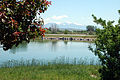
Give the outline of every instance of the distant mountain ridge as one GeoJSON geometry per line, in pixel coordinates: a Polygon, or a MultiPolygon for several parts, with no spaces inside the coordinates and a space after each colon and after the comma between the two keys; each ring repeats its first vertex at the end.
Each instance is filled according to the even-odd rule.
{"type": "MultiPolygon", "coordinates": [[[[57,24],[57,29],[58,28],[61,29],[74,30],[86,30],[86,26],[74,24],[75,23],[60,23],[62,24],[57,24]]],[[[56,23],[49,23],[44,26],[47,28],[48,28],[52,26],[52,24],[56,24],[56,23]]]]}

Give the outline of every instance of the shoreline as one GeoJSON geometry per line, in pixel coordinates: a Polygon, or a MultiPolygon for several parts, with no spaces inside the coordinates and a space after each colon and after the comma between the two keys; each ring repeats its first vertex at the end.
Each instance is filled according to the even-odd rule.
{"type": "Polygon", "coordinates": [[[95,35],[89,35],[75,34],[46,34],[45,37],[41,38],[44,40],[58,40],[71,41],[84,41],[91,42],[95,41],[96,37],[95,35]]]}
{"type": "Polygon", "coordinates": [[[65,40],[72,41],[91,41],[89,42],[94,41],[95,41],[95,38],[85,38],[73,37],[44,37],[43,40],[63,40],[67,41],[65,40]]]}

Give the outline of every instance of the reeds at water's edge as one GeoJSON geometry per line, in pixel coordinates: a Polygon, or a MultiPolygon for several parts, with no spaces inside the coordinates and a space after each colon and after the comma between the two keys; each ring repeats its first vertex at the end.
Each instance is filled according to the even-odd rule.
{"type": "Polygon", "coordinates": [[[89,59],[87,58],[78,58],[80,59],[75,58],[71,59],[70,58],[60,57],[62,58],[57,58],[53,60],[49,61],[41,59],[43,60],[39,60],[35,59],[29,60],[20,59],[22,60],[10,60],[4,63],[0,66],[0,80],[98,80],[100,79],[100,75],[98,71],[102,66],[100,64],[97,60],[94,60],[94,58],[89,59]]]}
{"type": "Polygon", "coordinates": [[[70,59],[71,58],[60,57],[62,58],[57,58],[53,60],[49,61],[45,60],[40,60],[36,59],[26,60],[22,59],[18,60],[10,60],[6,62],[5,62],[1,65],[0,66],[1,67],[10,67],[25,66],[40,66],[55,65],[98,65],[102,64],[98,61],[100,60],[96,60],[92,58],[91,59],[85,58],[78,58],[80,59],[76,58],[70,59]]]}

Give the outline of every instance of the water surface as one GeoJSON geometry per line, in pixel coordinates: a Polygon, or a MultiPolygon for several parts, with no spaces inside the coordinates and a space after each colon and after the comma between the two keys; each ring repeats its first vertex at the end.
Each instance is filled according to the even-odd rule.
{"type": "Polygon", "coordinates": [[[97,59],[96,55],[95,57],[94,55],[90,50],[89,52],[88,45],[90,45],[90,43],[85,42],[81,42],[65,41],[36,41],[32,42],[28,43],[30,44],[23,42],[25,43],[20,44],[18,47],[14,47],[10,50],[6,51],[2,51],[4,50],[0,49],[0,64],[9,60],[18,60],[22,59],[27,60],[35,58],[34,59],[46,60],[51,61],[49,60],[54,60],[55,58],[66,57],[71,59],[76,58],[85,58],[92,59],[90,58],[95,59],[97,59]]]}

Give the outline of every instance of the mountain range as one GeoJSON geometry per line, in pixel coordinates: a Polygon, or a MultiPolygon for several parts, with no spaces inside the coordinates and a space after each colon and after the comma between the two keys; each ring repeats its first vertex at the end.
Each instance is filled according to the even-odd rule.
{"type": "Polygon", "coordinates": [[[52,27],[52,25],[56,25],[56,27],[63,30],[67,29],[68,30],[86,30],[86,26],[76,24],[72,23],[63,23],[59,24],[55,23],[49,23],[45,24],[46,29],[47,28],[52,27]]]}

